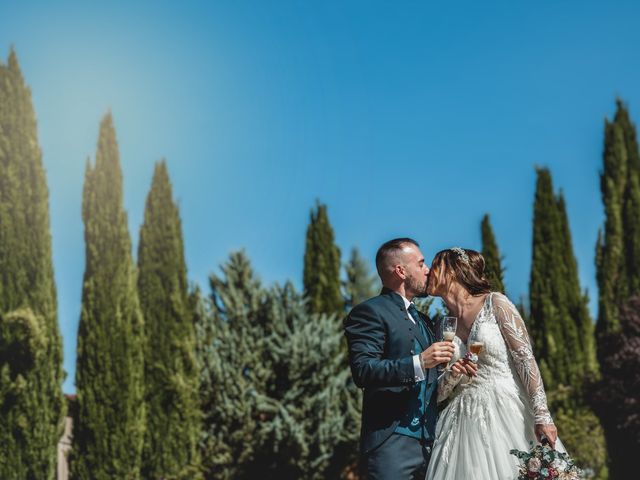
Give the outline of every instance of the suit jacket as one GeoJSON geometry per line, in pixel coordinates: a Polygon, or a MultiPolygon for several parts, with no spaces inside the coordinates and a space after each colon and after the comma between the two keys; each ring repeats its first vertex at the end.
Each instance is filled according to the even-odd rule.
{"type": "MultiPolygon", "coordinates": [[[[415,339],[424,351],[429,345],[428,340],[421,334],[419,327],[409,319],[402,296],[384,287],[379,296],[370,299],[354,307],[344,321],[344,328],[349,350],[349,358],[353,379],[356,385],[364,390],[361,436],[361,451],[366,453],[376,448],[391,435],[409,408],[411,386],[416,382],[412,356],[421,352],[415,350],[415,339]]],[[[426,326],[433,331],[433,327],[430,320],[422,314],[419,320],[425,322],[426,326]]]]}

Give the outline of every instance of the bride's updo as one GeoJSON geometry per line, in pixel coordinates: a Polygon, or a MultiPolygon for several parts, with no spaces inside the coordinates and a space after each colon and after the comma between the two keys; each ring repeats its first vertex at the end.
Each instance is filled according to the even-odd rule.
{"type": "Polygon", "coordinates": [[[485,261],[482,255],[478,252],[474,250],[457,247],[439,251],[435,256],[432,263],[432,268],[443,269],[446,276],[455,280],[459,283],[472,295],[479,295],[491,292],[491,285],[484,275],[485,265],[485,261]]]}

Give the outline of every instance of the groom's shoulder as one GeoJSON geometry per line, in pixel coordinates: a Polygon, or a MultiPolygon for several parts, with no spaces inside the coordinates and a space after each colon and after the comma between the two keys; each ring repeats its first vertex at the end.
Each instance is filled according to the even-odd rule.
{"type": "Polygon", "coordinates": [[[389,307],[393,302],[388,295],[383,294],[379,294],[364,301],[353,307],[351,314],[355,313],[371,311],[377,311],[383,308],[389,307]]]}

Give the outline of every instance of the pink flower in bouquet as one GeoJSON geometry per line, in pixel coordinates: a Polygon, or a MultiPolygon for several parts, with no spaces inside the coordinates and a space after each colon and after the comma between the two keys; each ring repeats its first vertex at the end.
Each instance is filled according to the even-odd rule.
{"type": "Polygon", "coordinates": [[[549,467],[548,470],[550,479],[551,478],[557,478],[559,475],[558,471],[552,467],[549,467]]]}

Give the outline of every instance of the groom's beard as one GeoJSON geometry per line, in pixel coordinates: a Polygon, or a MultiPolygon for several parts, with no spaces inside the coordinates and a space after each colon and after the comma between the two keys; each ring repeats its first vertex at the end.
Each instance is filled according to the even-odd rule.
{"type": "Polygon", "coordinates": [[[407,283],[406,288],[412,292],[414,297],[419,298],[423,298],[428,296],[428,282],[426,277],[422,282],[418,279],[414,278],[409,278],[407,283]]]}

